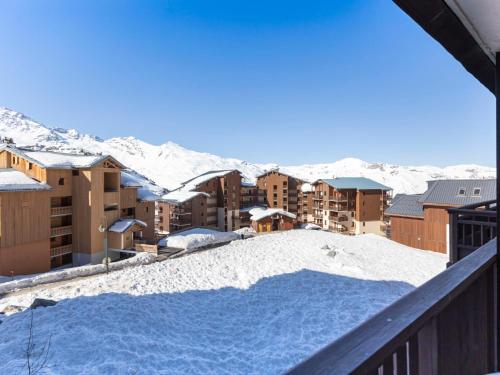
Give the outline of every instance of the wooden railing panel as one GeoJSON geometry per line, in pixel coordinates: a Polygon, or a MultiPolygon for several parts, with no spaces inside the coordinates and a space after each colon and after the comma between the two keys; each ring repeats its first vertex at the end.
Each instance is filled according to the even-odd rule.
{"type": "Polygon", "coordinates": [[[390,368],[394,354],[404,346],[408,345],[409,370],[411,374],[427,375],[440,374],[468,375],[481,374],[494,370],[495,340],[494,289],[493,272],[496,265],[496,240],[493,240],[470,255],[421,286],[294,368],[288,373],[293,374],[370,374],[381,366],[384,374],[390,368]]]}

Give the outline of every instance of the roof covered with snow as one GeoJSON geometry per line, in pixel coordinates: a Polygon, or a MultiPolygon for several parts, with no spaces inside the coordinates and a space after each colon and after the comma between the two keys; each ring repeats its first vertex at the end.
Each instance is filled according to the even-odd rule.
{"type": "Polygon", "coordinates": [[[388,191],[393,189],[377,182],[373,180],[363,177],[337,177],[339,178],[328,179],[324,179],[318,180],[324,182],[334,188],[339,189],[345,189],[368,190],[383,190],[388,191]]]}
{"type": "Polygon", "coordinates": [[[166,190],[158,186],[153,182],[145,177],[132,170],[128,169],[129,170],[121,170],[121,186],[128,188],[137,188],[137,196],[138,200],[143,201],[155,201],[160,199],[162,193],[166,190]]]}
{"type": "MultiPolygon", "coordinates": [[[[70,153],[66,153],[47,151],[35,151],[28,149],[23,149],[17,148],[11,145],[0,145],[0,150],[6,150],[44,168],[64,169],[83,168],[89,168],[107,159],[112,157],[108,155],[99,155],[93,154],[93,155],[70,153]]],[[[119,162],[113,159],[115,163],[116,163],[123,167],[119,162]]]]}
{"type": "Polygon", "coordinates": [[[389,216],[393,215],[397,216],[424,217],[423,205],[419,201],[422,195],[420,194],[410,195],[402,194],[398,194],[393,198],[391,206],[385,210],[385,214],[389,216]]]}
{"type": "Polygon", "coordinates": [[[304,193],[309,193],[314,191],[313,185],[309,183],[303,183],[301,186],[301,192],[304,193]]]}
{"type": "Polygon", "coordinates": [[[0,191],[6,191],[11,192],[22,191],[45,190],[49,190],[52,188],[50,186],[44,183],[41,183],[31,178],[22,172],[18,171],[14,169],[6,168],[8,169],[0,169],[0,191]]]}
{"type": "Polygon", "coordinates": [[[210,196],[206,193],[201,192],[183,191],[174,191],[166,194],[161,197],[161,200],[173,204],[181,204],[191,200],[199,196],[203,196],[208,197],[210,196]]]}
{"type": "Polygon", "coordinates": [[[276,215],[289,217],[290,218],[295,219],[296,215],[294,214],[279,208],[262,208],[258,207],[260,208],[255,208],[249,211],[250,215],[251,215],[250,220],[255,221],[259,221],[265,218],[276,215]]]}
{"type": "Polygon", "coordinates": [[[136,225],[142,228],[146,228],[147,226],[148,225],[144,222],[140,220],[134,219],[120,219],[116,221],[108,228],[108,232],[122,233],[126,232],[136,225]]]}
{"type": "Polygon", "coordinates": [[[215,171],[209,171],[182,183],[180,188],[176,190],[191,191],[195,189],[200,185],[214,178],[222,177],[233,172],[239,172],[236,170],[219,170],[215,171]]]}
{"type": "Polygon", "coordinates": [[[419,202],[423,204],[442,204],[446,205],[459,206],[482,202],[496,199],[496,179],[457,179],[455,180],[443,180],[429,181],[429,189],[420,197],[419,202]]]}

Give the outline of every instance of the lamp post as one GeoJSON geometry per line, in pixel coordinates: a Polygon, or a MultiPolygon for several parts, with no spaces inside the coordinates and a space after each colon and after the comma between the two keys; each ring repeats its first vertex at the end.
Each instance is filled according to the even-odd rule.
{"type": "Polygon", "coordinates": [[[105,259],[106,269],[106,273],[109,274],[109,263],[108,250],[107,237],[107,233],[106,226],[102,224],[98,227],[99,232],[104,233],[104,243],[105,259]]]}

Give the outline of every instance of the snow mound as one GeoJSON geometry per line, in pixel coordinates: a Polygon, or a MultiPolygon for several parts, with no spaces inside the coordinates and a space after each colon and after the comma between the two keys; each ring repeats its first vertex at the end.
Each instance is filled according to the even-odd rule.
{"type": "Polygon", "coordinates": [[[306,223],[308,224],[301,224],[301,229],[310,230],[320,230],[322,229],[319,225],[311,223],[306,223]]]}
{"type": "Polygon", "coordinates": [[[165,247],[183,249],[189,251],[193,251],[200,248],[211,246],[236,240],[241,238],[240,234],[233,232],[221,232],[205,228],[194,228],[175,234],[171,235],[162,239],[158,242],[158,246],[165,247]]]}

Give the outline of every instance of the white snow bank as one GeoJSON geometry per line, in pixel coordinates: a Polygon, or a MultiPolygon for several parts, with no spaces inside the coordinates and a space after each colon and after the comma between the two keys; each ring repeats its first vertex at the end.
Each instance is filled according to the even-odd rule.
{"type": "Polygon", "coordinates": [[[321,226],[312,223],[309,223],[305,224],[301,224],[301,229],[310,230],[320,230],[322,229],[321,226]]]}
{"type": "MultiPolygon", "coordinates": [[[[35,297],[59,301],[55,306],[33,310],[35,344],[41,347],[51,335],[51,351],[47,361],[51,374],[208,374],[280,374],[347,332],[388,305],[445,269],[447,259],[444,255],[410,248],[375,235],[347,236],[321,231],[292,230],[233,242],[215,249],[148,265],[128,268],[115,272],[70,281],[64,284],[18,292],[0,300],[0,312],[7,306],[30,306],[35,297]]],[[[24,371],[26,342],[29,329],[30,311],[7,315],[0,326],[0,373],[12,374],[24,371]]]]}
{"type": "Polygon", "coordinates": [[[224,243],[242,238],[239,234],[234,232],[221,232],[205,228],[194,228],[175,234],[171,235],[162,239],[158,243],[159,246],[164,247],[184,249],[190,251],[203,247],[224,243]]]}
{"type": "MultiPolygon", "coordinates": [[[[73,279],[78,277],[95,275],[106,272],[106,266],[103,264],[98,264],[96,265],[92,265],[68,268],[66,269],[39,274],[31,277],[27,276],[16,280],[5,282],[0,284],[0,294],[7,293],[17,289],[25,288],[43,284],[73,279]]],[[[156,256],[150,253],[141,253],[122,261],[114,262],[109,264],[109,269],[113,271],[122,269],[126,267],[149,264],[156,261],[156,256]]]]}
{"type": "Polygon", "coordinates": [[[174,191],[166,194],[161,197],[161,200],[168,201],[169,203],[176,204],[181,204],[193,199],[198,196],[202,196],[209,197],[209,194],[203,192],[181,191],[174,191]]]}

